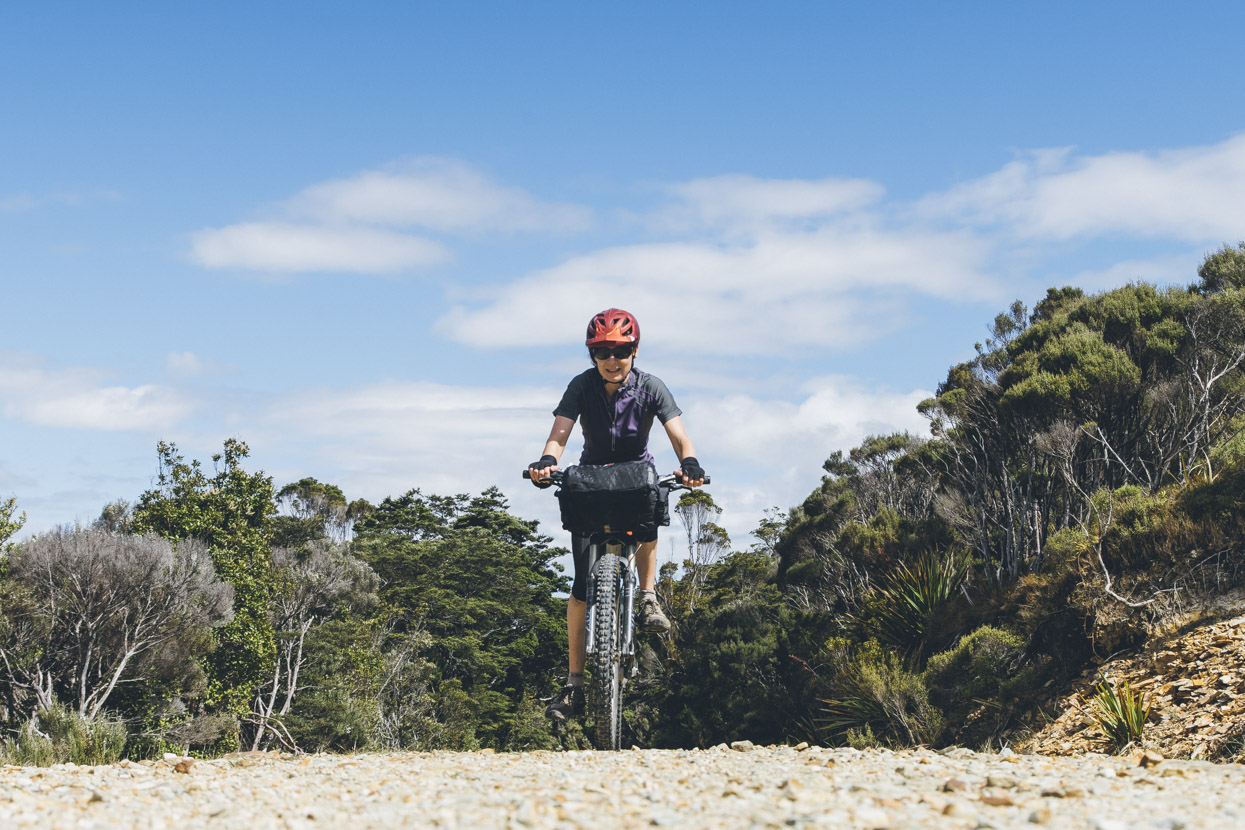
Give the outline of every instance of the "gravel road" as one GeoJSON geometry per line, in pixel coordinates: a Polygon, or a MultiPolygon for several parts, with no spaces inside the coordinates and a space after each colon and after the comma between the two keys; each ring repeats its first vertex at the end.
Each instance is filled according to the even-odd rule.
{"type": "Polygon", "coordinates": [[[1138,760],[1091,755],[1073,758],[953,751],[859,751],[842,749],[743,746],[732,749],[496,754],[490,752],[298,757],[258,754],[195,762],[166,755],[165,761],[95,767],[0,767],[0,828],[320,828],[427,827],[468,828],[627,828],[651,826],[690,828],[812,827],[839,828],[1095,828],[1099,830],[1245,827],[1245,767],[1171,759],[1142,766],[1138,760]]]}

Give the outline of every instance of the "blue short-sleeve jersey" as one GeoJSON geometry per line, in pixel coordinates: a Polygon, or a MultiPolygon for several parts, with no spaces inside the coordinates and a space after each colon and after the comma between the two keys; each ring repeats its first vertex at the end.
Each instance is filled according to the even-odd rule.
{"type": "Polygon", "coordinates": [[[671,419],[682,414],[665,384],[657,377],[633,368],[611,402],[606,392],[604,381],[594,366],[571,380],[553,415],[579,420],[584,440],[584,447],[580,459],[581,464],[601,464],[635,460],[654,461],[647,448],[648,438],[654,418],[664,424],[671,419]]]}

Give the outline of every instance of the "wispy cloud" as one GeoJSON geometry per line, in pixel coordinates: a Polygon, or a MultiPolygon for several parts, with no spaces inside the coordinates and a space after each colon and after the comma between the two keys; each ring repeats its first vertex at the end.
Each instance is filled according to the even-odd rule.
{"type": "Polygon", "coordinates": [[[724,516],[734,537],[752,531],[769,507],[798,505],[821,478],[821,463],[836,450],[848,451],[868,436],[907,431],[915,435],[928,435],[928,422],[915,410],[918,403],[932,394],[925,390],[899,391],[869,387],[853,376],[829,375],[809,379],[793,397],[770,397],[730,391],[715,395],[702,392],[680,400],[700,456],[716,475],[712,491],[716,502],[730,508],[724,516]]]}
{"type": "Polygon", "coordinates": [[[417,485],[438,493],[478,490],[517,474],[548,430],[552,410],[563,390],[552,388],[495,388],[456,386],[425,382],[389,382],[350,388],[309,389],[280,398],[254,421],[263,442],[303,444],[327,466],[340,471],[343,487],[375,497],[402,492],[417,485]]]}
{"type": "Polygon", "coordinates": [[[321,271],[369,274],[389,274],[442,262],[450,258],[450,251],[439,242],[383,229],[362,227],[325,227],[277,222],[256,222],[200,231],[192,235],[192,260],[207,268],[234,268],[284,273],[321,271]]]}
{"type": "Polygon", "coordinates": [[[978,226],[993,226],[1010,235],[1031,238],[1065,239],[1110,234],[1200,242],[1233,241],[1245,233],[1245,134],[1214,145],[1149,153],[1118,152],[1082,157],[1069,148],[1029,152],[996,172],[926,198],[918,206],[919,213],[928,218],[978,226]]]}
{"type": "Polygon", "coordinates": [[[110,431],[163,429],[176,424],[190,414],[193,408],[186,396],[171,388],[148,384],[131,387],[105,384],[106,373],[96,369],[78,368],[50,370],[29,359],[7,354],[0,370],[0,411],[4,417],[39,426],[110,431]]]}
{"type": "Polygon", "coordinates": [[[743,463],[778,463],[780,467],[807,465],[808,455],[827,457],[834,449],[849,449],[870,435],[904,431],[926,435],[929,423],[917,412],[916,405],[933,394],[925,389],[902,392],[867,387],[855,377],[828,374],[805,381],[794,400],[763,398],[745,393],[731,392],[717,396],[700,393],[686,406],[698,429],[697,443],[705,446],[709,455],[743,463]]]}
{"type": "Polygon", "coordinates": [[[787,179],[763,179],[746,175],[726,175],[694,180],[669,186],[666,191],[678,201],[657,214],[658,225],[674,231],[686,231],[700,228],[754,230],[787,223],[815,221],[858,210],[881,201],[885,191],[880,184],[866,180],[828,178],[817,180],[787,179]]]}
{"type": "Polygon", "coordinates": [[[592,212],[583,206],[545,202],[519,188],[500,185],[469,166],[455,160],[422,158],[378,171],[365,171],[352,177],[314,184],[272,209],[273,218],[201,230],[191,235],[191,260],[206,268],[233,268],[279,273],[326,272],[389,274],[435,265],[452,258],[450,247],[428,234],[467,235],[502,232],[566,232],[580,230],[591,224],[592,212]]]}
{"type": "Polygon", "coordinates": [[[291,215],[310,218],[327,224],[348,223],[417,228],[449,233],[466,234],[496,231],[580,231],[591,224],[592,212],[584,206],[544,202],[520,188],[503,186],[462,162],[449,159],[421,158],[380,171],[366,171],[355,176],[312,185],[288,201],[286,207],[291,215]]]}
{"type": "Polygon", "coordinates": [[[14,472],[2,464],[0,464],[0,498],[6,498],[11,495],[15,489],[29,487],[35,484],[35,479],[29,476],[19,473],[14,472]]]}
{"type": "Polygon", "coordinates": [[[968,233],[897,231],[863,224],[849,228],[834,226],[807,232],[761,232],[751,241],[735,245],[700,243],[643,244],[601,250],[487,291],[491,301],[479,308],[456,305],[439,322],[440,330],[451,339],[483,348],[514,342],[513,320],[542,319],[552,323],[524,333],[525,342],[545,344],[573,341],[583,320],[601,308],[622,304],[663,333],[663,341],[689,351],[772,354],[797,346],[843,346],[881,333],[899,322],[894,310],[897,295],[916,293],[944,298],[993,292],[994,287],[982,266],[987,250],[983,242],[968,233]]]}

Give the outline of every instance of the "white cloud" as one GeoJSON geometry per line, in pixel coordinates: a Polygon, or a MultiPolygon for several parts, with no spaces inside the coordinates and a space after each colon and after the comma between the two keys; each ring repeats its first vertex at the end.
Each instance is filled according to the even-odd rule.
{"type": "Polygon", "coordinates": [[[829,375],[808,380],[797,399],[769,398],[739,393],[723,395],[696,394],[680,400],[698,455],[714,479],[710,487],[716,503],[724,507],[723,522],[740,548],[746,546],[743,537],[755,528],[768,508],[777,506],[784,510],[801,503],[823,478],[822,463],[836,450],[850,450],[868,436],[906,431],[919,436],[928,435],[928,422],[915,410],[918,403],[933,394],[922,389],[905,392],[869,388],[853,377],[829,375]]]}
{"type": "MultiPolygon", "coordinates": [[[[549,320],[550,324],[523,331],[525,342],[542,345],[575,341],[583,319],[602,307],[622,306],[636,313],[669,344],[685,351],[739,354],[779,354],[796,347],[841,348],[894,331],[904,310],[919,299],[997,301],[1017,290],[1036,290],[1049,258],[1108,235],[1210,242],[1235,241],[1245,232],[1245,134],[1215,145],[1190,149],[1078,156],[1069,148],[1033,151],[994,173],[907,205],[882,203],[883,187],[860,179],[776,180],[737,175],[700,179],[666,187],[675,202],[653,211],[653,223],[661,230],[685,235],[681,242],[624,244],[572,257],[561,263],[467,295],[439,319],[439,330],[451,339],[478,347],[494,347],[515,342],[515,320],[549,320]]],[[[1097,289],[1133,280],[1178,281],[1189,266],[1170,255],[1121,262],[1100,271],[1052,277],[1058,284],[1081,278],[1097,289]]]]}
{"type": "Polygon", "coordinates": [[[9,355],[4,365],[0,366],[0,412],[7,418],[46,427],[111,431],[164,429],[190,415],[193,406],[181,394],[170,388],[147,384],[133,387],[104,385],[102,371],[79,368],[51,371],[29,361],[9,355]]]}
{"type": "Polygon", "coordinates": [[[286,208],[292,215],[310,217],[328,224],[349,223],[421,228],[452,233],[473,233],[487,231],[577,231],[591,225],[591,211],[584,206],[542,202],[520,188],[501,186],[471,167],[455,160],[423,158],[383,171],[366,171],[350,178],[333,180],[310,186],[288,202],[286,208]]]}
{"type": "Polygon", "coordinates": [[[795,220],[816,220],[856,210],[878,202],[884,194],[884,187],[868,180],[827,178],[818,180],[786,179],[763,179],[745,175],[726,175],[695,180],[671,186],[667,190],[681,202],[658,214],[660,221],[678,231],[697,226],[754,228],[795,220]]]}
{"type": "Polygon", "coordinates": [[[864,225],[852,228],[830,227],[802,233],[762,231],[753,242],[735,246],[679,243],[634,245],[597,251],[486,292],[492,301],[480,308],[454,307],[439,321],[439,329],[454,340],[485,348],[515,342],[514,320],[557,321],[524,334],[525,342],[536,344],[574,342],[591,313],[616,304],[637,314],[648,331],[660,331],[664,343],[689,351],[772,354],[797,346],[841,347],[883,333],[896,322],[893,294],[915,293],[951,299],[994,291],[989,278],[980,270],[986,246],[967,233],[898,232],[864,225]]]}
{"type": "Polygon", "coordinates": [[[765,399],[738,392],[722,396],[696,395],[682,405],[696,422],[697,444],[708,449],[707,456],[728,458],[737,463],[762,464],[777,462],[780,468],[800,466],[814,456],[816,469],[833,450],[853,448],[867,436],[901,431],[927,434],[927,422],[916,410],[916,405],[933,394],[926,390],[898,392],[868,388],[852,377],[829,375],[810,380],[801,387],[802,398],[795,401],[765,399]]]}
{"type": "Polygon", "coordinates": [[[1106,234],[1126,234],[1212,243],[1239,239],[1245,232],[1245,135],[1239,135],[1215,145],[1151,153],[1116,152],[1095,156],[1077,156],[1070,148],[1032,152],[992,174],[929,197],[917,206],[922,216],[978,225],[1000,225],[1022,237],[1064,239],[1106,234]]]}
{"type": "Polygon", "coordinates": [[[415,227],[431,233],[461,233],[581,230],[592,223],[591,211],[583,206],[543,202],[520,188],[501,186],[469,166],[450,159],[423,158],[384,170],[363,172],[355,176],[314,184],[274,208],[274,218],[201,230],[191,235],[191,259],[206,268],[237,268],[269,272],[339,272],[369,274],[390,274],[441,263],[452,257],[444,243],[404,231],[415,227]]]}
{"type": "Polygon", "coordinates": [[[237,268],[275,272],[304,272],[321,271],[388,274],[441,262],[449,258],[449,251],[438,242],[383,229],[356,227],[325,227],[274,222],[257,222],[200,231],[192,235],[192,260],[207,268],[237,268]]]}
{"type": "Polygon", "coordinates": [[[561,389],[545,388],[512,388],[458,387],[426,382],[390,382],[349,389],[318,389],[292,395],[276,402],[260,422],[272,431],[265,441],[306,441],[335,466],[354,489],[376,495],[400,493],[418,484],[434,492],[459,492],[465,489],[481,489],[513,475],[516,479],[534,449],[543,445],[561,389]]]}

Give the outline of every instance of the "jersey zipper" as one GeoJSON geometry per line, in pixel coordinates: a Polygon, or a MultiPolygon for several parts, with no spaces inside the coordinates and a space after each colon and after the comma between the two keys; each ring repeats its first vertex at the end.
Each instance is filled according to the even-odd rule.
{"type": "Polygon", "coordinates": [[[611,457],[616,451],[618,406],[619,398],[626,385],[626,380],[630,378],[630,372],[627,378],[624,379],[624,383],[615,394],[615,399],[611,401],[605,389],[604,384],[600,387],[605,401],[611,412],[611,427],[610,431],[611,439],[611,457]]]}

